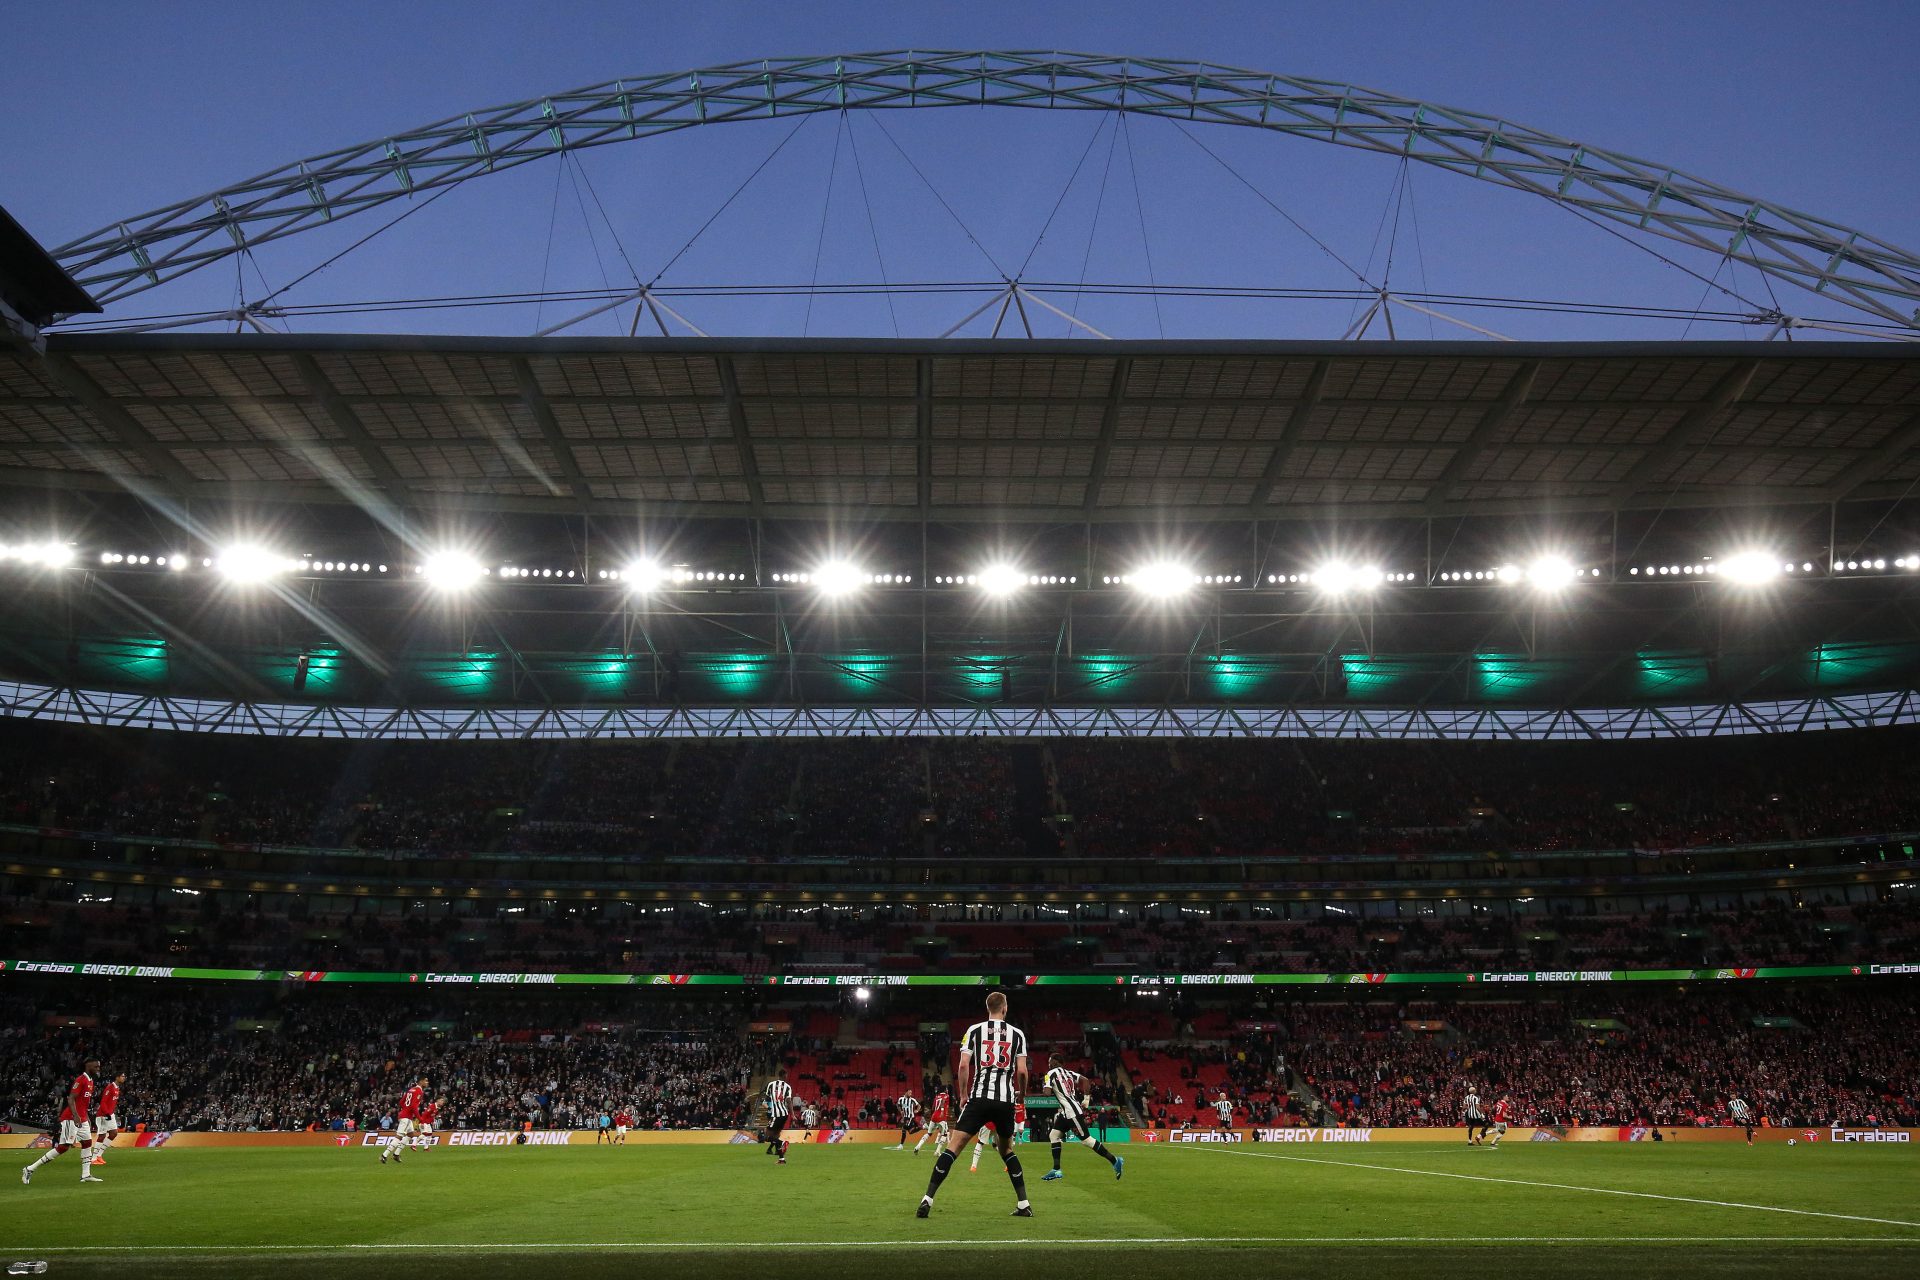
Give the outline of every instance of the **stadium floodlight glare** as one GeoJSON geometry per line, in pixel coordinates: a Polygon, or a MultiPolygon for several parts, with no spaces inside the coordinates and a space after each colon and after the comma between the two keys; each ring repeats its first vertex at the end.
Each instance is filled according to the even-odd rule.
{"type": "Polygon", "coordinates": [[[1369,592],[1382,585],[1385,576],[1378,567],[1368,566],[1355,567],[1342,562],[1331,562],[1314,571],[1311,577],[1312,584],[1325,594],[1339,596],[1354,592],[1369,592]]]}
{"type": "Polygon", "coordinates": [[[667,581],[667,571],[657,562],[642,560],[626,565],[620,574],[629,591],[640,594],[650,594],[660,589],[667,581]]]}
{"type": "Polygon", "coordinates": [[[0,544],[0,560],[17,560],[25,564],[54,568],[63,567],[71,562],[74,556],[73,548],[64,542],[48,541],[43,543],[30,543],[10,545],[0,544]]]}
{"type": "Polygon", "coordinates": [[[428,556],[417,570],[429,586],[441,591],[454,592],[469,589],[485,575],[486,570],[479,560],[469,554],[458,551],[441,551],[428,556]]]}
{"type": "Polygon", "coordinates": [[[1188,592],[1196,582],[1196,575],[1189,567],[1169,562],[1153,562],[1136,570],[1125,579],[1135,590],[1152,597],[1165,599],[1182,595],[1188,592]]]}
{"type": "Polygon", "coordinates": [[[1572,584],[1580,573],[1567,559],[1557,556],[1544,556],[1533,561],[1528,567],[1526,573],[1527,580],[1534,588],[1544,591],[1559,591],[1572,584]]]}
{"type": "Polygon", "coordinates": [[[290,565],[290,559],[256,544],[239,544],[223,549],[214,558],[214,566],[225,579],[238,584],[254,584],[266,581],[286,571],[290,565]]]}
{"type": "Polygon", "coordinates": [[[999,597],[1008,596],[1029,584],[1027,575],[1014,567],[1004,564],[993,564],[980,571],[977,576],[978,586],[989,595],[999,597]]]}
{"type": "Polygon", "coordinates": [[[1756,585],[1766,583],[1780,576],[1783,564],[1778,556],[1764,551],[1748,550],[1733,554],[1720,561],[1718,578],[1744,585],[1756,585]]]}
{"type": "Polygon", "coordinates": [[[869,575],[852,564],[842,561],[834,561],[820,565],[812,574],[812,583],[821,594],[828,596],[842,596],[855,592],[869,581],[869,575]]]}

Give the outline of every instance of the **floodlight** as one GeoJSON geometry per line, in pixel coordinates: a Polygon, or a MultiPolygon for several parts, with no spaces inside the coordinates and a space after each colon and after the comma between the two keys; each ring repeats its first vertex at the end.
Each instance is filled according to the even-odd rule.
{"type": "Polygon", "coordinates": [[[251,584],[265,581],[285,571],[289,563],[286,557],[254,544],[241,544],[221,550],[215,557],[214,566],[228,581],[240,584],[251,584]]]}
{"type": "Polygon", "coordinates": [[[867,1002],[871,996],[871,992],[869,988],[865,986],[859,986],[854,989],[853,995],[856,1001],[863,1003],[867,1002]]]}
{"type": "Polygon", "coordinates": [[[429,585],[441,591],[459,591],[471,588],[486,572],[484,567],[474,556],[458,551],[441,551],[428,556],[418,570],[429,585]]]}
{"type": "Polygon", "coordinates": [[[813,585],[823,594],[829,596],[839,596],[853,593],[870,580],[869,575],[850,563],[835,560],[819,566],[811,575],[813,585]]]}
{"type": "Polygon", "coordinates": [[[626,583],[630,591],[641,594],[648,594],[660,589],[666,581],[667,573],[657,562],[641,560],[627,565],[621,572],[622,581],[626,583]]]}
{"type": "Polygon", "coordinates": [[[1353,591],[1368,592],[1380,586],[1384,580],[1383,572],[1374,566],[1354,567],[1341,562],[1334,562],[1323,566],[1311,575],[1312,584],[1326,594],[1338,596],[1353,591]]]}
{"type": "Polygon", "coordinates": [[[1027,575],[1010,565],[996,564],[981,570],[977,576],[978,585],[989,595],[1002,597],[1012,594],[1028,584],[1027,575]]]}
{"type": "Polygon", "coordinates": [[[1533,561],[1527,568],[1527,579],[1532,586],[1543,591],[1557,591],[1569,586],[1579,575],[1579,571],[1566,559],[1556,556],[1545,556],[1533,561]]]}
{"type": "Polygon", "coordinates": [[[1781,572],[1781,561],[1776,555],[1758,550],[1737,552],[1720,561],[1720,578],[1744,585],[1755,585],[1767,582],[1779,576],[1781,572]]]}
{"type": "Polygon", "coordinates": [[[1154,562],[1135,571],[1125,580],[1135,589],[1147,595],[1160,598],[1168,598],[1184,594],[1195,584],[1196,576],[1190,568],[1169,562],[1154,562]]]}

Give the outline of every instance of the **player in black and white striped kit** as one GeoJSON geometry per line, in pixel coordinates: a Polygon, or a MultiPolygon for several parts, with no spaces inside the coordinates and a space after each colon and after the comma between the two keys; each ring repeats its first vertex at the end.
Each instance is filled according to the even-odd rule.
{"type": "Polygon", "coordinates": [[[1462,1101],[1462,1110],[1468,1145],[1479,1145],[1481,1139],[1487,1135],[1488,1125],[1482,1110],[1481,1098],[1469,1083],[1462,1101]]]}
{"type": "Polygon", "coordinates": [[[794,1105],[793,1089],[786,1079],[786,1071],[782,1067],[764,1089],[763,1098],[768,1113],[767,1142],[767,1154],[776,1155],[778,1164],[785,1165],[789,1143],[780,1137],[794,1105]]]}
{"type": "Polygon", "coordinates": [[[1069,1134],[1109,1163],[1118,1179],[1123,1175],[1124,1160],[1114,1155],[1100,1142],[1091,1136],[1086,1121],[1086,1105],[1090,1091],[1088,1078],[1064,1066],[1056,1065],[1047,1070],[1042,1084],[1055,1098],[1058,1108],[1049,1133],[1053,1168],[1042,1176],[1042,1181],[1062,1180],[1061,1162],[1064,1137],[1069,1134]]]}
{"type": "Polygon", "coordinates": [[[1013,1145],[1015,1129],[1014,1106],[1024,1096],[1028,1082],[1028,1054],[1026,1034],[1006,1021],[1008,1002],[1005,992],[993,991],[986,999],[987,1020],[971,1025],[962,1041],[956,1079],[964,1104],[946,1145],[937,1158],[926,1192],[915,1213],[920,1219],[929,1217],[937,1191],[950,1172],[960,1151],[990,1122],[995,1128],[997,1144],[1017,1199],[1014,1216],[1032,1217],[1022,1167],[1013,1145]]]}
{"type": "Polygon", "coordinates": [[[1744,1100],[1736,1095],[1727,1103],[1729,1113],[1734,1123],[1744,1128],[1747,1145],[1751,1147],[1754,1143],[1755,1126],[1750,1108],[1744,1100]]]}
{"type": "Polygon", "coordinates": [[[891,1150],[905,1150],[904,1142],[917,1126],[917,1118],[920,1107],[918,1099],[909,1092],[902,1095],[895,1101],[900,1127],[900,1141],[891,1150]]]}

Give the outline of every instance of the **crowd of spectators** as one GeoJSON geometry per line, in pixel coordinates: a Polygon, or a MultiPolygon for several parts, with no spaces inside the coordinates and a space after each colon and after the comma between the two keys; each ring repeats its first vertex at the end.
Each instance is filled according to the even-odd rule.
{"type": "Polygon", "coordinates": [[[496,1129],[594,1127],[600,1114],[625,1110],[646,1128],[724,1128],[748,1123],[747,1089],[756,1058],[730,1013],[713,1009],[664,1005],[648,1010],[641,1025],[611,1025],[533,1002],[490,1003],[483,1012],[445,1010],[422,1002],[371,1001],[358,997],[312,1000],[236,1014],[234,1004],[215,995],[71,996],[72,1015],[49,1011],[22,997],[5,1002],[6,1026],[0,1030],[0,1116],[44,1126],[85,1057],[99,1057],[108,1075],[127,1074],[130,1082],[122,1125],[178,1130],[390,1129],[400,1097],[414,1080],[428,1079],[430,1096],[446,1096],[445,1127],[496,1129]]]}
{"type": "Polygon", "coordinates": [[[1144,913],[1065,923],[1040,904],[971,911],[972,919],[941,918],[933,909],[802,906],[725,909],[514,900],[475,905],[259,893],[237,906],[215,894],[182,894],[171,886],[114,889],[21,876],[6,879],[0,917],[15,951],[64,960],[295,970],[491,970],[655,973],[882,972],[1256,972],[1279,973],[1753,967],[1913,960],[1920,952],[1920,893],[1886,891],[1884,901],[1843,903],[1833,891],[1796,900],[1783,893],[1770,902],[1671,912],[1663,904],[1636,911],[1368,919],[1329,913],[1306,919],[1274,919],[1231,904],[1206,915],[1144,913]]]}
{"type": "Polygon", "coordinates": [[[1902,832],[1920,826],[1920,730],[1892,729],[1687,742],[1480,743],[1299,741],[1227,742],[1064,740],[1048,746],[981,740],[869,740],[738,743],[563,742],[423,743],[276,741],[8,724],[0,727],[0,819],[18,824],[154,837],[452,853],[707,855],[753,861],[796,857],[1013,856],[1048,852],[1109,859],[1177,856],[1525,851],[1606,848],[1674,848],[1902,832]]]}
{"type": "MultiPolygon", "coordinates": [[[[642,1128],[754,1128],[761,1119],[752,1085],[783,1066],[818,1127],[889,1127],[902,1092],[925,1100],[952,1076],[952,1036],[930,1038],[919,1018],[938,1012],[941,1027],[965,1026],[973,996],[919,995],[925,1011],[860,1024],[839,1009],[517,991],[450,1003],[443,992],[305,988],[279,994],[197,987],[157,992],[82,983],[23,988],[0,1000],[0,1121],[44,1127],[85,1057],[130,1080],[122,1123],[170,1130],[370,1130],[391,1126],[398,1097],[418,1078],[446,1099],[444,1126],[495,1130],[594,1128],[602,1114],[631,1113],[642,1128]]],[[[1459,1126],[1466,1092],[1512,1101],[1516,1124],[1549,1126],[1692,1126],[1726,1124],[1736,1095],[1770,1126],[1920,1127],[1920,987],[1895,978],[1869,984],[1779,983],[1566,988],[1524,995],[1489,992],[1383,1000],[1330,992],[1317,999],[1146,1002],[1122,992],[1029,999],[1017,1013],[1033,1038],[1035,1076],[1056,1058],[1095,1079],[1095,1103],[1109,1123],[1209,1127],[1224,1096],[1238,1125],[1459,1126]]]]}
{"type": "Polygon", "coordinates": [[[1459,1125],[1464,1094],[1474,1090],[1486,1104],[1508,1096],[1522,1125],[1683,1126],[1726,1123],[1728,1102],[1738,1095],[1772,1125],[1920,1126],[1920,1045],[1911,1032],[1920,1003],[1913,988],[1870,991],[1771,987],[1747,993],[1670,989],[1624,997],[1581,994],[1550,1001],[1401,1005],[1330,1003],[1285,1009],[1290,1065],[1331,1121],[1358,1126],[1459,1125]]]}

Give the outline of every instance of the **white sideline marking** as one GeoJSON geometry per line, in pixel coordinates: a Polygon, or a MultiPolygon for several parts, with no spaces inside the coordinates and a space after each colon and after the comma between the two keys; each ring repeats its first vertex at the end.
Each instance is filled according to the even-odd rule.
{"type": "Polygon", "coordinates": [[[1238,1151],[1215,1146],[1196,1146],[1184,1149],[1210,1151],[1214,1153],[1295,1162],[1340,1166],[1423,1176],[1566,1190],[1728,1208],[1760,1211],[1920,1229],[1920,1222],[1741,1202],[1735,1202],[1629,1190],[1412,1168],[1381,1165],[1336,1159],[1322,1159],[1274,1153],[1238,1151]]]}
{"type": "Polygon", "coordinates": [[[523,1251],[572,1252],[615,1250],[648,1251],[720,1251],[780,1248],[784,1249],[966,1247],[977,1251],[1004,1248],[1071,1246],[1119,1247],[1145,1245],[1497,1245],[1530,1244],[1580,1246],[1666,1244],[1749,1244],[1920,1245],[1920,1239],[1910,1237],[1810,1236],[1612,1236],[1276,1236],[1049,1238],[984,1241],[977,1237],[919,1240],[667,1241],[516,1243],[332,1243],[301,1245],[108,1245],[28,1247],[7,1246],[12,1253],[21,1255],[103,1253],[200,1255],[407,1251],[496,1252],[523,1251]]]}

